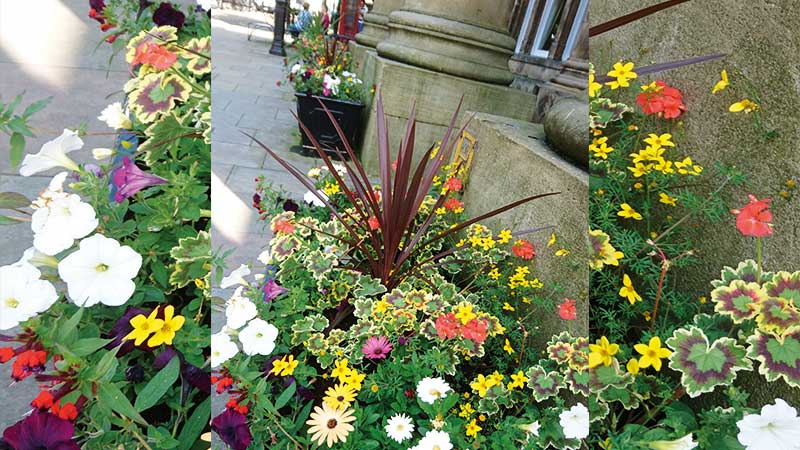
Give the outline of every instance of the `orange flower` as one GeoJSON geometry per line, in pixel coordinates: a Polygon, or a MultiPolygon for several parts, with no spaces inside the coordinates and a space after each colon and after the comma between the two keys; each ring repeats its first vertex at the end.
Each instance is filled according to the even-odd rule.
{"type": "Polygon", "coordinates": [[[368,223],[370,230],[376,230],[380,228],[380,224],[378,219],[376,218],[378,217],[373,216],[368,219],[368,223]]]}
{"type": "Polygon", "coordinates": [[[73,403],[65,403],[62,407],[59,402],[55,402],[50,409],[51,413],[58,416],[60,418],[66,420],[73,421],[77,418],[78,411],[76,407],[73,403]]]}
{"type": "Polygon", "coordinates": [[[451,211],[463,208],[464,204],[464,203],[459,200],[455,198],[448,198],[444,203],[444,207],[449,210],[451,210],[451,211]]]}
{"type": "Polygon", "coordinates": [[[140,64],[148,64],[159,70],[165,70],[172,66],[177,61],[177,54],[171,52],[161,45],[151,42],[145,42],[136,48],[136,54],[131,64],[133,66],[140,64]]]}
{"type": "Polygon", "coordinates": [[[31,401],[31,405],[36,408],[41,409],[47,409],[53,406],[54,398],[52,394],[48,391],[44,390],[39,393],[35,399],[31,401]]]}
{"type": "Polygon", "coordinates": [[[445,182],[444,187],[447,189],[453,191],[459,191],[462,189],[463,185],[461,181],[457,178],[450,178],[445,182]]]}
{"type": "Polygon", "coordinates": [[[758,200],[753,194],[748,195],[750,202],[739,210],[732,210],[731,212],[737,215],[736,220],[736,227],[743,235],[747,236],[762,237],[772,235],[772,212],[769,210],[771,199],[758,200]]]}
{"type": "Polygon", "coordinates": [[[534,246],[531,242],[524,239],[521,239],[516,241],[512,247],[512,253],[516,256],[525,260],[529,260],[535,257],[535,250],[534,246]]]}

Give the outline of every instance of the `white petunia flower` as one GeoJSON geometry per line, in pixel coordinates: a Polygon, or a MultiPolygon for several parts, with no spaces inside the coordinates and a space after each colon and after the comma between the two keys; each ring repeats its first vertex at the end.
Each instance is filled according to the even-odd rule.
{"type": "Polygon", "coordinates": [[[269,265],[272,264],[272,259],[271,254],[269,249],[267,249],[263,251],[256,257],[258,261],[265,265],[269,265]]]}
{"type": "Polygon", "coordinates": [[[540,425],[538,421],[534,421],[533,423],[521,425],[518,425],[518,427],[527,433],[538,437],[539,433],[540,425]]]}
{"type": "Polygon", "coordinates": [[[442,431],[430,430],[425,435],[419,442],[419,443],[410,449],[408,450],[452,450],[453,446],[450,441],[450,437],[448,433],[442,431]]]}
{"type": "Polygon", "coordinates": [[[297,63],[293,65],[290,71],[291,74],[296,74],[301,70],[302,66],[300,63],[297,63]]]}
{"type": "Polygon", "coordinates": [[[275,349],[275,341],[278,335],[278,329],[273,325],[259,318],[255,318],[248,323],[246,327],[239,332],[238,338],[242,345],[242,349],[245,354],[250,355],[258,354],[263,355],[268,355],[275,349]]]}
{"type": "Polygon", "coordinates": [[[567,439],[583,439],[589,435],[589,414],[588,410],[584,405],[579,403],[568,410],[563,412],[559,416],[559,422],[567,439]]]}
{"type": "Polygon", "coordinates": [[[415,428],[410,417],[404,414],[395,414],[394,416],[388,419],[385,429],[389,437],[399,443],[412,438],[412,434],[415,428]]]}
{"type": "Polygon", "coordinates": [[[232,329],[238,329],[245,325],[250,320],[257,316],[257,307],[253,302],[241,295],[243,287],[239,286],[226,303],[226,308],[225,313],[227,321],[227,326],[232,329]]]}
{"type": "Polygon", "coordinates": [[[317,191],[316,195],[310,190],[305,193],[303,198],[304,202],[308,203],[314,206],[320,207],[324,207],[325,203],[318,197],[324,198],[327,202],[328,198],[327,195],[321,190],[317,191]]]}
{"type": "Polygon", "coordinates": [[[0,267],[0,330],[8,330],[46,310],[58,299],[58,294],[51,283],[40,279],[41,272],[30,264],[18,264],[0,267]]]}
{"type": "Polygon", "coordinates": [[[92,155],[95,160],[103,160],[108,158],[114,155],[114,150],[109,148],[96,148],[92,150],[92,155]]]}
{"type": "Polygon", "coordinates": [[[239,350],[236,344],[231,340],[230,336],[223,331],[211,335],[211,367],[216,368],[237,354],[239,350]]]}
{"type": "Polygon", "coordinates": [[[120,245],[119,241],[96,234],[82,240],[79,245],[79,249],[66,257],[58,264],[58,272],[60,277],[67,285],[69,297],[77,306],[92,306],[99,303],[109,306],[119,306],[125,303],[132,295],[136,286],[132,279],[136,277],[142,264],[142,257],[130,247],[120,245]]]}
{"type": "Polygon", "coordinates": [[[693,436],[691,433],[679,439],[668,441],[654,441],[649,443],[649,448],[656,450],[691,450],[697,447],[698,443],[693,441],[693,436]]]}
{"type": "Polygon", "coordinates": [[[15,263],[11,265],[14,266],[31,265],[35,267],[50,267],[57,268],[58,261],[55,257],[43,254],[33,247],[31,247],[25,250],[21,258],[15,263]]]}
{"type": "Polygon", "coordinates": [[[323,79],[323,87],[329,89],[333,95],[338,95],[339,86],[341,82],[341,78],[334,77],[326,73],[323,79]]]}
{"type": "Polygon", "coordinates": [[[316,179],[317,178],[321,175],[321,171],[320,167],[313,167],[307,172],[307,176],[310,178],[316,179]]]}
{"type": "Polygon", "coordinates": [[[220,283],[220,289],[226,289],[236,285],[240,285],[249,286],[249,283],[243,278],[251,273],[250,269],[245,265],[241,263],[240,267],[231,272],[228,276],[223,278],[220,283]]]}
{"type": "Polygon", "coordinates": [[[440,377],[433,378],[429,377],[426,377],[418,382],[417,389],[417,393],[421,401],[426,403],[433,404],[435,400],[442,398],[451,390],[450,386],[440,377]]]}
{"type": "Polygon", "coordinates": [[[736,423],[739,429],[737,440],[748,450],[800,450],[800,421],[797,410],[778,397],[773,405],[766,405],[762,407],[760,414],[748,414],[736,423]]]}
{"type": "Polygon", "coordinates": [[[48,188],[31,205],[35,210],[31,218],[31,228],[34,233],[34,248],[45,255],[52,256],[71,247],[76,239],[83,238],[96,229],[99,223],[94,209],[90,204],[83,202],[78,195],[63,192],[63,183],[68,172],[61,172],[52,179],[48,188]]]}
{"type": "Polygon", "coordinates": [[[116,102],[107,106],[98,117],[99,120],[105,122],[110,128],[117,129],[128,129],[132,128],[132,123],[128,115],[123,108],[120,102],[116,102]]]}
{"type": "Polygon", "coordinates": [[[25,177],[57,167],[63,167],[73,171],[79,171],[79,166],[66,154],[83,148],[83,142],[76,132],[65,129],[61,136],[44,144],[37,154],[27,154],[21,164],[19,171],[21,175],[25,177]]]}

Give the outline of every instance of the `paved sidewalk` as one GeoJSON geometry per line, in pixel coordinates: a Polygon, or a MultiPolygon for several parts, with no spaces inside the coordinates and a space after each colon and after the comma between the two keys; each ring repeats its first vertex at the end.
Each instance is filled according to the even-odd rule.
{"type": "Polygon", "coordinates": [[[273,16],[261,13],[214,9],[212,13],[212,121],[213,129],[212,162],[212,242],[215,249],[219,247],[236,249],[227,261],[229,269],[253,262],[269,240],[266,224],[260,220],[252,204],[256,176],[264,176],[276,186],[282,186],[294,198],[301,198],[306,189],[289,174],[260,147],[242,132],[249,133],[303,171],[320,162],[291,152],[290,147],[300,144],[297,124],[291,112],[296,108],[292,88],[285,84],[285,71],[283,58],[269,54],[273,33],[262,30],[256,31],[249,42],[247,23],[252,22],[273,23],[273,16]]]}

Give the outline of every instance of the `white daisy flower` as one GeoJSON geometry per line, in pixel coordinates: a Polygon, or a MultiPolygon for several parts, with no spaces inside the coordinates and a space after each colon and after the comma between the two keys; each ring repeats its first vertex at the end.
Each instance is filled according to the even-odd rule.
{"type": "Polygon", "coordinates": [[[451,390],[450,386],[442,378],[438,377],[434,378],[430,377],[426,377],[418,382],[417,389],[417,395],[419,396],[420,400],[426,403],[433,404],[435,400],[445,397],[447,392],[451,390]]]}
{"type": "Polygon", "coordinates": [[[245,354],[250,355],[258,354],[263,355],[268,355],[275,349],[275,341],[278,335],[278,329],[273,325],[259,318],[255,318],[248,323],[246,327],[239,332],[238,338],[242,345],[242,349],[245,354]]]}
{"type": "Polygon", "coordinates": [[[410,449],[408,450],[452,450],[453,446],[450,441],[450,437],[448,433],[442,431],[430,430],[425,435],[419,442],[418,444],[410,449]]]}
{"type": "Polygon", "coordinates": [[[18,264],[0,267],[0,330],[8,330],[46,310],[58,299],[58,294],[51,283],[40,279],[41,272],[30,264],[22,264],[18,264]]]}
{"type": "Polygon", "coordinates": [[[415,428],[410,417],[404,414],[396,414],[388,419],[385,429],[389,437],[399,443],[412,438],[412,434],[415,428]]]}
{"type": "Polygon", "coordinates": [[[142,264],[142,257],[130,247],[121,245],[118,241],[99,234],[81,240],[79,249],[66,257],[58,265],[58,272],[60,277],[67,285],[69,298],[78,306],[92,306],[98,303],[102,303],[108,306],[119,306],[125,303],[132,295],[136,286],[133,280],[137,275],[142,264]]]}

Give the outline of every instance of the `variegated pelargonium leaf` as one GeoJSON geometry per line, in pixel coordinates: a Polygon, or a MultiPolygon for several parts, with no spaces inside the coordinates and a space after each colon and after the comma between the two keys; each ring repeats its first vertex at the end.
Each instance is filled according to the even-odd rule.
{"type": "Polygon", "coordinates": [[[272,239],[270,252],[272,256],[278,263],[282,262],[300,248],[301,242],[299,239],[292,235],[283,235],[281,236],[277,236],[272,239]]]}
{"type": "Polygon", "coordinates": [[[784,298],[775,298],[771,297],[759,304],[758,314],[756,318],[756,322],[760,330],[772,333],[776,335],[781,335],[791,327],[800,325],[800,312],[791,301],[784,298]]]}
{"type": "Polygon", "coordinates": [[[155,27],[146,31],[142,31],[128,42],[126,46],[126,61],[128,64],[132,63],[136,55],[136,51],[142,44],[153,43],[163,45],[177,40],[177,27],[166,25],[164,26],[155,27]]]}
{"type": "Polygon", "coordinates": [[[563,377],[556,371],[548,372],[542,367],[537,365],[529,368],[525,375],[529,378],[527,385],[533,390],[533,396],[536,401],[542,401],[548,398],[555,396],[561,388],[563,383],[563,377]]]}
{"type": "Polygon", "coordinates": [[[317,250],[309,252],[304,261],[306,268],[313,276],[317,280],[325,276],[325,274],[331,270],[336,263],[336,257],[330,253],[323,253],[322,251],[317,250]]]}
{"type": "Polygon", "coordinates": [[[200,76],[211,72],[211,41],[210,37],[204,37],[202,38],[193,38],[183,46],[186,50],[182,51],[181,56],[187,58],[186,68],[195,75],[200,76]]]}
{"type": "Polygon", "coordinates": [[[620,388],[624,388],[633,382],[633,375],[626,371],[621,370],[619,364],[618,360],[614,358],[611,365],[607,366],[601,364],[589,370],[590,378],[590,390],[595,393],[601,392],[610,387],[620,388]]]}
{"type": "Polygon", "coordinates": [[[770,297],[778,297],[790,300],[796,305],[800,307],[800,270],[793,273],[782,271],[773,275],[770,281],[766,282],[764,287],[770,297]]]}
{"type": "Polygon", "coordinates": [[[570,360],[570,356],[574,350],[572,345],[570,343],[558,341],[551,344],[547,346],[546,350],[548,358],[557,362],[560,364],[566,364],[570,360]]]}
{"type": "MultiPolygon", "coordinates": [[[[734,280],[741,280],[749,283],[752,282],[756,282],[758,277],[758,264],[752,258],[739,263],[736,269],[728,266],[724,267],[721,272],[720,278],[711,282],[713,287],[729,286],[734,280]]],[[[774,275],[770,272],[762,272],[761,280],[763,281],[771,279],[774,275]]]]}
{"type": "Polygon", "coordinates": [[[138,84],[135,90],[131,92],[128,99],[130,107],[138,120],[145,124],[153,123],[160,115],[170,113],[178,101],[185,101],[189,98],[192,88],[186,81],[175,75],[169,75],[163,72],[145,75],[138,84]]]}
{"type": "Polygon", "coordinates": [[[766,300],[767,296],[766,291],[757,283],[740,280],[733,280],[729,286],[722,286],[714,289],[711,293],[712,300],[715,302],[715,311],[722,314],[730,316],[734,323],[740,323],[745,320],[755,318],[758,308],[758,303],[766,300]]]}
{"type": "Polygon", "coordinates": [[[573,350],[569,356],[568,364],[570,368],[582,371],[588,370],[589,366],[588,362],[589,348],[589,342],[587,338],[581,336],[573,339],[573,350]]]}
{"type": "Polygon", "coordinates": [[[596,396],[591,396],[588,400],[588,408],[590,415],[590,422],[595,422],[604,419],[609,414],[610,410],[608,404],[602,401],[596,396]]]}
{"type": "Polygon", "coordinates": [[[591,102],[590,109],[590,128],[605,128],[611,123],[615,121],[621,120],[625,113],[633,111],[631,107],[623,103],[615,103],[607,98],[599,98],[591,102]]]}
{"type": "Polygon", "coordinates": [[[590,374],[588,370],[577,370],[570,368],[566,374],[566,381],[571,392],[589,397],[590,393],[590,389],[589,385],[590,381],[590,374]]]}
{"type": "Polygon", "coordinates": [[[796,388],[800,388],[800,326],[789,329],[780,338],[756,329],[754,334],[747,339],[749,345],[746,355],[760,362],[759,371],[770,383],[782,377],[786,383],[796,388]]]}
{"type": "Polygon", "coordinates": [[[674,351],[669,358],[669,367],[682,373],[681,382],[690,397],[696,397],[703,393],[713,391],[716,386],[729,384],[734,381],[739,370],[752,370],[752,363],[746,356],[746,351],[744,347],[737,344],[735,340],[727,337],[719,338],[709,345],[709,340],[702,329],[690,325],[689,329],[683,328],[677,329],[670,338],[666,340],[666,345],[674,351]]]}
{"type": "Polygon", "coordinates": [[[359,297],[368,297],[378,295],[386,292],[386,287],[379,281],[381,280],[365,275],[358,276],[359,277],[354,290],[354,294],[359,297]]]}
{"type": "Polygon", "coordinates": [[[609,387],[609,388],[601,392],[599,396],[601,400],[607,403],[618,402],[622,405],[625,410],[629,410],[637,408],[640,404],[641,400],[640,394],[633,389],[625,388],[609,387]]]}

